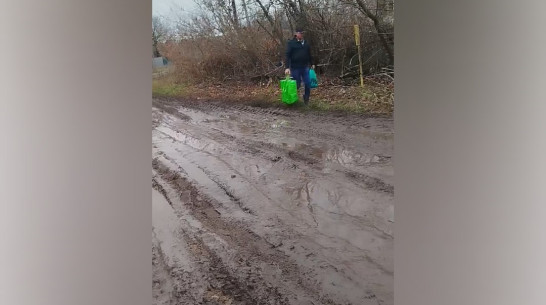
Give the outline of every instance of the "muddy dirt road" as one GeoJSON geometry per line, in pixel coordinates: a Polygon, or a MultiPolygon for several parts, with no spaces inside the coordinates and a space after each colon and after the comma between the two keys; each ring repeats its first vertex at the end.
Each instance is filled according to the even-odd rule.
{"type": "Polygon", "coordinates": [[[255,108],[247,106],[225,106],[213,103],[192,103],[153,99],[153,168],[152,172],[153,210],[152,246],[153,252],[153,291],[155,304],[292,304],[297,305],[340,304],[393,304],[393,229],[394,216],[393,193],[393,119],[311,114],[292,110],[255,108]]]}

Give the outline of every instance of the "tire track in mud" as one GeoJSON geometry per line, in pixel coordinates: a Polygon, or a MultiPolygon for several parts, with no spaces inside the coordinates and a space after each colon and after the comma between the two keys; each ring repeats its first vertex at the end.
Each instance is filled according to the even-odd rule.
{"type": "MultiPolygon", "coordinates": [[[[226,150],[236,151],[249,154],[253,157],[260,156],[263,160],[275,163],[284,160],[293,170],[297,169],[301,172],[308,172],[308,169],[322,171],[321,161],[306,156],[301,153],[289,150],[276,144],[248,139],[238,138],[223,131],[216,128],[199,130],[198,134],[204,135],[208,140],[224,146],[226,150]],[[296,163],[287,162],[287,160],[291,160],[296,163]],[[304,167],[297,165],[303,163],[304,167]],[[211,135],[210,130],[214,131],[211,135]]],[[[394,190],[393,186],[386,183],[380,179],[344,168],[342,169],[337,168],[333,171],[341,173],[352,181],[358,186],[371,191],[393,195],[394,190]]],[[[254,211],[244,206],[240,199],[236,197],[227,185],[219,180],[213,173],[198,165],[198,168],[206,174],[208,178],[214,182],[234,202],[247,213],[256,215],[254,211]]],[[[202,148],[191,146],[190,147],[214,157],[214,152],[206,149],[207,145],[202,148]]],[[[271,200],[266,194],[260,191],[258,186],[248,179],[244,179],[249,183],[259,192],[264,196],[271,200]]],[[[374,229],[381,233],[392,237],[392,235],[381,229],[376,226],[368,224],[369,227],[374,229]]],[[[220,158],[215,157],[231,170],[235,171],[240,176],[244,176],[220,158]]],[[[171,139],[174,143],[179,140],[168,134],[162,131],[159,131],[166,137],[171,139]]],[[[307,204],[315,223],[317,222],[312,205],[307,204]]],[[[184,131],[185,137],[192,137],[188,131],[184,131]]],[[[181,154],[185,154],[177,148],[175,150],[181,154]]],[[[375,162],[375,164],[380,164],[383,162],[375,162]]],[[[179,170],[184,170],[178,165],[179,170]]],[[[333,182],[338,178],[333,177],[333,182]]],[[[378,159],[389,159],[388,157],[378,159]]],[[[184,144],[189,145],[183,141],[184,144]]]]}
{"type": "MultiPolygon", "coordinates": [[[[235,196],[227,185],[218,179],[218,177],[208,170],[199,165],[195,166],[199,169],[225,193],[230,199],[233,202],[238,206],[246,213],[254,216],[258,215],[254,211],[245,206],[239,198],[235,196]]],[[[306,196],[307,200],[306,205],[309,210],[315,226],[319,226],[317,220],[313,206],[309,200],[311,194],[307,183],[303,187],[306,192],[306,196]]],[[[376,231],[379,237],[385,237],[392,238],[393,236],[373,224],[369,221],[365,221],[364,224],[368,227],[376,231]]],[[[179,172],[184,173],[187,177],[187,174],[181,166],[161,152],[157,154],[160,155],[175,166],[179,172]]],[[[259,187],[256,186],[247,180],[255,189],[258,192],[271,201],[275,201],[264,193],[260,191],[259,187]]],[[[380,180],[371,177],[367,177],[371,182],[370,183],[380,184],[380,180]]],[[[226,163],[229,168],[242,176],[239,172],[232,168],[226,163]]],[[[164,134],[165,137],[176,140],[169,135],[164,134]]],[[[178,152],[182,154],[182,150],[174,149],[178,152]]],[[[373,265],[379,266],[374,260],[373,265]]],[[[353,216],[345,215],[346,217],[353,218],[353,216]]],[[[268,147],[272,145],[268,143],[265,143],[268,147]]],[[[344,215],[336,213],[327,212],[338,215],[344,215]]],[[[155,158],[153,162],[158,162],[155,158]]],[[[300,195],[295,199],[300,199],[300,195]]],[[[241,152],[245,152],[244,148],[241,152]]],[[[208,152],[204,151],[205,153],[209,154],[208,152]]],[[[239,143],[243,146],[243,143],[239,143]]],[[[274,159],[273,162],[277,162],[274,159]]],[[[359,221],[363,221],[361,218],[359,221]]],[[[367,261],[371,262],[373,261],[369,260],[367,261]]]]}
{"type": "MultiPolygon", "coordinates": [[[[348,126],[355,126],[367,128],[370,127],[370,123],[366,121],[367,119],[392,121],[391,117],[385,115],[365,114],[354,114],[338,112],[330,112],[324,113],[313,111],[309,111],[294,109],[286,109],[284,105],[280,104],[277,106],[273,105],[268,107],[259,107],[235,103],[226,103],[215,101],[199,101],[175,98],[167,97],[161,97],[159,98],[154,98],[154,106],[163,109],[164,107],[171,109],[177,106],[181,106],[197,110],[208,113],[227,111],[233,112],[234,111],[252,114],[272,116],[281,116],[291,118],[296,118],[348,126]]],[[[389,127],[379,125],[377,127],[387,128],[389,127]]]]}
{"type": "MultiPolygon", "coordinates": [[[[155,100],[154,106],[176,116],[186,121],[191,121],[188,116],[179,111],[179,107],[184,107],[190,109],[197,110],[211,115],[216,112],[222,109],[225,113],[241,111],[246,114],[247,119],[249,114],[262,116],[254,119],[259,122],[263,117],[268,115],[281,116],[289,118],[297,118],[297,120],[312,123],[320,122],[322,124],[328,123],[355,127],[370,126],[370,123],[366,123],[366,117],[347,114],[339,114],[339,118],[330,113],[326,114],[302,113],[297,111],[280,109],[273,110],[242,105],[234,105],[222,103],[199,103],[188,101],[183,102],[176,100],[155,100]]],[[[255,141],[250,146],[251,139],[238,139],[234,136],[216,128],[210,128],[228,139],[234,141],[248,149],[251,152],[256,150],[256,146],[261,146],[265,148],[280,150],[297,160],[300,160],[310,164],[320,163],[321,160],[316,160],[296,151],[292,151],[271,143],[255,141]]],[[[332,142],[338,142],[345,136],[342,134],[335,135],[315,129],[311,130],[294,126],[284,128],[289,128],[293,134],[300,134],[315,137],[332,142]]],[[[389,156],[377,156],[382,160],[392,158],[389,156]]],[[[378,126],[382,124],[375,123],[374,125],[378,126]]],[[[375,119],[373,116],[369,119],[375,119]]],[[[346,138],[344,141],[349,142],[346,138]]]]}
{"type": "MultiPolygon", "coordinates": [[[[217,178],[213,173],[199,165],[195,166],[204,173],[207,177],[209,179],[217,185],[232,202],[236,204],[240,209],[246,213],[251,215],[256,216],[255,211],[245,206],[243,202],[237,197],[233,193],[229,186],[224,183],[217,178]]],[[[186,174],[182,167],[165,155],[160,153],[162,157],[176,165],[182,173],[186,174]]],[[[152,163],[156,162],[160,162],[156,159],[153,159],[152,163]]],[[[171,136],[165,135],[169,138],[171,136]]],[[[176,151],[180,152],[177,148],[176,151]]],[[[229,164],[226,165],[229,166],[229,164]]]]}
{"type": "MultiPolygon", "coordinates": [[[[283,160],[292,169],[307,173],[309,169],[314,170],[322,170],[320,161],[272,143],[238,138],[213,127],[214,134],[208,134],[206,129],[198,132],[210,140],[216,142],[220,145],[226,145],[225,149],[249,154],[254,157],[259,156],[264,160],[275,163],[283,160]],[[302,164],[308,167],[308,168],[297,165],[302,164]],[[294,161],[295,163],[289,162],[288,160],[294,161]],[[232,148],[230,144],[235,144],[232,148]]],[[[394,187],[379,179],[360,173],[345,168],[333,170],[340,173],[350,179],[358,186],[373,191],[393,195],[394,187]]],[[[213,173],[201,166],[196,166],[207,175],[208,179],[212,181],[235,203],[245,212],[255,216],[255,212],[244,205],[240,199],[236,197],[227,185],[219,180],[213,173]]],[[[381,235],[381,234],[391,237],[393,235],[374,225],[370,221],[366,221],[366,226],[375,230],[381,235]]],[[[248,179],[244,179],[249,183],[261,194],[271,201],[275,201],[261,191],[258,186],[248,179]]],[[[318,225],[313,206],[308,201],[307,206],[315,224],[318,225]]],[[[213,157],[212,152],[204,148],[189,146],[195,149],[213,157]]],[[[235,171],[239,176],[243,176],[229,164],[222,160],[217,158],[231,170],[235,171]]],[[[168,134],[160,131],[167,138],[171,139],[173,142],[180,141],[168,134]]],[[[178,168],[181,172],[185,171],[175,162],[171,160],[178,168]]],[[[177,148],[175,150],[181,154],[185,154],[177,148]]],[[[167,160],[171,159],[160,152],[167,160]]],[[[188,133],[185,137],[192,137],[188,133]]],[[[376,162],[377,165],[382,162],[376,162]]],[[[337,215],[343,214],[333,213],[337,215]]]]}
{"type": "MultiPolygon", "coordinates": [[[[239,198],[234,195],[232,190],[226,184],[221,181],[214,175],[210,171],[206,169],[201,166],[197,165],[197,168],[201,170],[212,181],[229,197],[231,201],[241,208],[242,211],[251,215],[255,216],[257,214],[253,210],[244,205],[244,204],[239,198]]],[[[160,151],[158,155],[176,164],[176,162],[174,162],[166,155],[160,151]]],[[[173,141],[177,141],[176,139],[165,133],[161,133],[166,137],[172,139],[173,141]]],[[[221,161],[232,170],[236,171],[235,169],[231,168],[231,166],[222,160],[218,159],[221,161]]],[[[178,165],[176,165],[181,172],[185,173],[182,167],[178,165]]],[[[196,149],[201,151],[210,155],[210,153],[203,149],[196,149]]],[[[182,154],[181,150],[175,149],[178,152],[182,154]]],[[[152,162],[158,162],[155,158],[152,162]]]]}
{"type": "MultiPolygon", "coordinates": [[[[190,260],[194,261],[198,267],[194,270],[192,275],[179,271],[176,265],[169,265],[161,248],[161,244],[154,235],[153,253],[154,283],[154,300],[159,304],[170,304],[174,305],[189,304],[231,305],[236,304],[265,304],[264,300],[271,301],[275,296],[273,291],[267,294],[254,294],[252,285],[244,283],[230,271],[223,261],[207,244],[201,236],[190,236],[191,233],[181,230],[179,233],[191,256],[190,260]],[[205,287],[201,287],[192,281],[197,277],[206,282],[205,287]]],[[[162,177],[153,178],[153,188],[159,191],[175,212],[176,207],[160,181],[162,177]]],[[[279,294],[275,298],[280,301],[266,304],[274,304],[282,305],[287,304],[279,294]]],[[[177,179],[167,174],[167,179],[177,179]]],[[[190,194],[196,194],[190,190],[190,194]]]]}
{"type": "Polygon", "coordinates": [[[229,197],[231,201],[241,208],[242,211],[251,215],[256,216],[256,212],[249,208],[245,206],[241,200],[233,194],[232,190],[224,183],[222,182],[218,179],[209,171],[200,166],[197,167],[204,172],[219,188],[223,190],[225,194],[229,197]]]}
{"type": "MultiPolygon", "coordinates": [[[[190,211],[191,215],[201,222],[206,229],[217,234],[232,247],[237,249],[237,253],[233,261],[237,262],[242,268],[238,271],[245,275],[247,279],[243,280],[223,265],[222,260],[199,238],[193,237],[193,244],[197,243],[211,258],[212,263],[210,272],[218,273],[217,280],[219,284],[211,287],[221,290],[224,295],[230,295],[234,290],[238,292],[232,295],[234,300],[242,302],[237,304],[298,304],[289,301],[288,295],[295,299],[300,298],[313,299],[324,304],[336,304],[335,302],[320,293],[320,288],[316,287],[301,276],[309,273],[309,271],[302,271],[299,266],[283,253],[275,249],[279,245],[272,245],[249,229],[238,223],[225,221],[211,203],[212,199],[200,193],[189,181],[155,159],[152,166],[159,177],[173,189],[177,191],[181,201],[190,211]],[[261,275],[264,265],[272,269],[280,268],[284,285],[275,285],[265,280],[261,275]],[[304,295],[294,296],[294,292],[286,287],[295,287],[296,292],[304,295]],[[259,266],[254,272],[250,271],[254,266],[259,266]],[[249,289],[255,293],[250,294],[249,289]],[[226,286],[226,281],[231,284],[226,286]]],[[[163,187],[162,194],[167,195],[163,187]]],[[[159,184],[155,179],[157,189],[159,184]]],[[[172,205],[172,200],[168,200],[172,205]]]]}
{"type": "MultiPolygon", "coordinates": [[[[246,213],[254,216],[258,215],[253,210],[245,206],[241,200],[235,196],[228,186],[217,178],[213,173],[199,165],[196,166],[212,181],[238,206],[246,213]]],[[[236,141],[238,149],[234,149],[248,154],[246,147],[253,148],[261,153],[252,153],[252,155],[267,155],[266,151],[258,149],[248,144],[250,143],[259,146],[266,147],[270,149],[276,149],[282,152],[281,154],[289,155],[291,159],[297,162],[303,162],[294,156],[297,154],[291,154],[287,151],[270,143],[266,143],[253,141],[248,141],[249,143],[245,143],[240,140],[236,141]]],[[[367,185],[368,188],[374,190],[382,190],[377,188],[378,184],[380,187],[382,181],[376,178],[365,176],[367,185]]],[[[315,225],[318,226],[317,220],[313,206],[308,200],[306,204],[315,225]]],[[[185,173],[184,169],[162,152],[157,153],[175,165],[181,173],[185,173]]],[[[387,233],[376,226],[367,221],[366,225],[380,233],[390,237],[393,235],[387,233]]],[[[255,185],[247,179],[245,180],[255,188],[254,189],[269,200],[274,201],[264,193],[255,185]]],[[[221,160],[224,163],[232,170],[242,176],[242,175],[225,162],[221,160]]],[[[163,133],[164,136],[173,140],[176,141],[173,137],[167,134],[163,133]]],[[[291,169],[301,168],[297,165],[292,163],[291,169]]],[[[308,186],[307,185],[303,187],[307,189],[307,198],[310,198],[308,186]]],[[[280,157],[276,160],[274,159],[269,161],[276,162],[283,159],[280,157]]],[[[310,162],[302,161],[310,165],[315,165],[315,162],[308,163],[310,162]]],[[[198,150],[203,152],[211,155],[208,151],[198,150]]],[[[182,154],[182,150],[174,149],[178,152],[182,154]]],[[[158,162],[155,158],[152,162],[158,162]]],[[[355,173],[355,177],[361,174],[355,173]]],[[[303,161],[308,158],[302,157],[303,161]]],[[[269,160],[267,156],[263,158],[269,160]]],[[[306,169],[300,169],[304,171],[306,169]]]]}
{"type": "MultiPolygon", "coordinates": [[[[265,161],[269,161],[274,163],[282,160],[283,156],[296,162],[301,162],[306,165],[318,170],[322,170],[322,161],[299,152],[282,147],[282,146],[267,142],[253,140],[248,138],[242,139],[234,136],[216,128],[212,128],[216,133],[231,142],[236,144],[234,150],[240,152],[262,157],[265,161]]],[[[341,173],[352,180],[356,183],[370,190],[387,193],[393,196],[395,187],[378,178],[374,177],[348,169],[336,169],[336,171],[341,173]]],[[[390,157],[378,156],[380,160],[390,159],[390,157]]],[[[373,164],[383,164],[379,160],[373,164]]],[[[299,167],[295,164],[293,164],[294,169],[299,167]]],[[[224,189],[224,185],[218,185],[224,189]]],[[[217,137],[212,140],[218,141],[217,137]]],[[[229,197],[233,196],[228,193],[229,197]]]]}
{"type": "MultiPolygon", "coordinates": [[[[219,257],[198,237],[190,237],[186,232],[180,232],[186,245],[187,245],[192,256],[192,260],[197,262],[200,267],[198,269],[199,276],[207,282],[200,297],[194,296],[200,293],[194,290],[196,287],[192,280],[196,275],[190,277],[186,274],[177,270],[176,266],[169,266],[160,245],[154,245],[152,249],[153,253],[153,275],[154,299],[159,304],[170,304],[174,305],[183,304],[260,304],[262,300],[251,294],[246,284],[242,283],[230,273],[219,257]]],[[[284,303],[274,303],[277,304],[286,304],[284,303]]]]}
{"type": "Polygon", "coordinates": [[[175,116],[183,120],[190,120],[190,117],[180,112],[179,113],[178,107],[174,104],[170,103],[166,103],[156,99],[152,99],[152,106],[158,108],[167,113],[175,116]]]}
{"type": "MultiPolygon", "coordinates": [[[[157,182],[157,181],[153,176],[152,181],[152,188],[156,190],[162,194],[165,199],[172,208],[174,208],[173,204],[164,188],[161,184],[157,182]]],[[[153,162],[156,160],[155,158],[153,162]]]]}
{"type": "MultiPolygon", "coordinates": [[[[297,162],[301,162],[317,170],[322,170],[321,161],[317,159],[299,152],[290,150],[287,149],[275,144],[247,139],[233,139],[237,145],[237,146],[245,148],[245,151],[250,151],[255,155],[259,155],[264,156],[264,159],[274,162],[277,162],[281,160],[283,156],[297,162]],[[265,153],[268,151],[276,152],[275,157],[271,158],[271,154],[265,153]],[[264,150],[260,150],[259,148],[264,148],[264,150]]],[[[348,169],[341,170],[336,168],[336,171],[342,173],[347,177],[351,179],[355,182],[363,186],[367,189],[375,191],[382,192],[393,195],[394,193],[394,186],[391,185],[378,178],[367,175],[348,169]]],[[[225,133],[219,130],[223,135],[225,133]]],[[[381,164],[379,161],[377,164],[381,164]]]]}
{"type": "MultiPolygon", "coordinates": [[[[185,233],[185,238],[191,252],[194,257],[199,257],[202,271],[207,281],[208,285],[203,296],[203,300],[215,304],[260,304],[263,300],[264,294],[261,295],[252,293],[252,286],[247,284],[234,275],[223,262],[221,258],[210,248],[206,244],[202,239],[196,236],[190,237],[185,233]]],[[[267,298],[274,298],[282,301],[282,296],[271,293],[265,294],[267,298]]],[[[278,302],[274,304],[287,304],[284,302],[278,302]]]]}
{"type": "MultiPolygon", "coordinates": [[[[225,183],[221,181],[210,171],[206,169],[199,165],[195,166],[206,175],[207,179],[215,183],[228,197],[231,201],[235,203],[245,212],[251,215],[256,215],[255,211],[249,208],[244,205],[240,198],[236,197],[231,190],[225,183]]],[[[278,203],[261,190],[260,187],[248,179],[244,179],[253,189],[265,198],[270,201],[278,203]]],[[[179,171],[185,173],[184,169],[173,160],[161,152],[156,153],[162,157],[171,162],[177,167],[179,171]]],[[[236,172],[240,176],[245,176],[235,169],[229,164],[223,160],[215,157],[218,161],[224,164],[228,168],[232,171],[236,172]]],[[[192,149],[201,152],[210,156],[213,157],[215,156],[210,152],[204,149],[197,148],[190,145],[187,145],[192,149]]],[[[173,143],[177,141],[174,137],[161,131],[158,131],[163,134],[165,138],[172,139],[173,143]]],[[[248,153],[248,151],[242,150],[239,147],[233,150],[238,151],[244,153],[248,153]]],[[[176,147],[175,151],[183,155],[184,153],[176,147]]],[[[294,163],[292,168],[298,168],[294,163]]],[[[154,158],[153,162],[158,162],[154,158]]],[[[277,160],[273,160],[273,162],[277,162],[277,160]]]]}
{"type": "MultiPolygon", "coordinates": [[[[184,227],[183,235],[194,260],[199,263],[201,275],[208,283],[201,296],[187,304],[291,304],[306,305],[331,304],[392,305],[392,296],[387,284],[392,276],[392,267],[389,261],[392,238],[389,211],[376,203],[391,203],[394,187],[375,175],[390,180],[388,168],[390,164],[389,146],[367,148],[374,142],[365,131],[362,136],[367,142],[351,145],[350,139],[361,135],[335,139],[334,134],[344,128],[335,128],[325,133],[327,142],[342,144],[342,148],[321,156],[312,151],[324,137],[313,131],[323,127],[320,122],[307,130],[302,129],[304,136],[292,137],[286,144],[284,140],[267,142],[255,136],[262,130],[254,127],[268,127],[270,120],[261,125],[254,122],[260,120],[260,116],[281,116],[306,120],[288,128],[282,124],[280,133],[274,131],[274,136],[290,133],[314,119],[311,115],[296,112],[285,115],[282,110],[274,110],[270,113],[248,107],[217,106],[177,104],[166,105],[167,111],[163,112],[164,102],[154,101],[153,122],[154,152],[152,185],[167,201],[182,222],[190,215],[200,224],[193,228],[184,227]],[[363,208],[352,208],[355,193],[370,197],[362,201],[363,208]],[[281,209],[283,217],[274,218],[271,208],[281,209]],[[256,204],[257,200],[267,200],[267,211],[256,204]],[[347,231],[355,230],[365,234],[356,239],[347,231]],[[299,191],[303,196],[290,204],[299,191]],[[250,157],[252,163],[245,165],[245,157],[250,157]],[[329,166],[324,168],[326,162],[341,162],[329,166]],[[257,211],[245,210],[245,203],[257,211]],[[277,185],[276,178],[286,175],[277,185]],[[314,141],[305,140],[306,135],[313,137],[314,141]],[[351,169],[353,163],[360,167],[351,169]],[[303,200],[313,197],[313,202],[303,200]],[[303,207],[294,209],[296,203],[303,207]],[[337,186],[345,180],[345,186],[337,186]]],[[[360,130],[348,130],[355,135],[360,130]]]]}
{"type": "Polygon", "coordinates": [[[174,305],[183,304],[197,304],[197,293],[193,292],[188,289],[196,277],[196,270],[190,271],[176,265],[172,258],[168,259],[162,247],[163,242],[157,237],[154,227],[152,227],[152,268],[153,284],[152,289],[154,296],[154,301],[157,304],[170,304],[174,305]]]}
{"type": "Polygon", "coordinates": [[[174,304],[180,304],[181,302],[175,289],[175,279],[171,276],[172,271],[166,262],[163,253],[155,241],[152,247],[152,277],[153,305],[174,304]]]}
{"type": "Polygon", "coordinates": [[[347,170],[343,172],[346,176],[354,181],[363,185],[368,189],[380,192],[384,192],[391,195],[394,195],[394,186],[387,184],[383,180],[363,174],[351,170],[347,170]]]}

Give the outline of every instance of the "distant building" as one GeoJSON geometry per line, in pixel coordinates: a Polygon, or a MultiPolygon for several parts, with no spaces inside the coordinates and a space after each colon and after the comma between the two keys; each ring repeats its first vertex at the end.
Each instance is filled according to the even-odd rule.
{"type": "Polygon", "coordinates": [[[153,58],[153,68],[159,68],[164,67],[169,65],[169,61],[164,57],[157,57],[153,58]]]}

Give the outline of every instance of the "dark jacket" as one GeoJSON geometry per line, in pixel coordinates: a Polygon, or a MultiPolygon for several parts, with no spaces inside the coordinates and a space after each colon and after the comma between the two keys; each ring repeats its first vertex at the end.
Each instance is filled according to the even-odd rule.
{"type": "Polygon", "coordinates": [[[302,68],[307,67],[312,64],[312,58],[309,44],[304,40],[301,42],[295,38],[288,41],[286,52],[286,68],[302,68]]]}

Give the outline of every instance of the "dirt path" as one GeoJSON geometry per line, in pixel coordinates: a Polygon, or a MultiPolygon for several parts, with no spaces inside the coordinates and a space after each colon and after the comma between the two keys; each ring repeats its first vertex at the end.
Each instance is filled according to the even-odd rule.
{"type": "Polygon", "coordinates": [[[296,305],[341,304],[393,304],[393,228],[394,216],[393,193],[393,119],[309,114],[289,110],[256,108],[245,106],[226,106],[221,104],[179,102],[155,99],[153,103],[153,169],[152,173],[153,201],[153,288],[155,304],[292,304],[296,305]]]}

